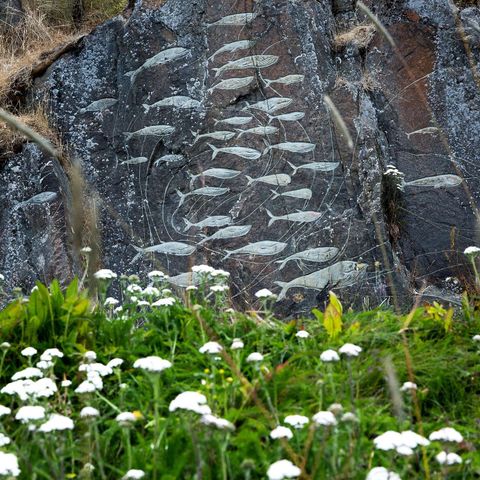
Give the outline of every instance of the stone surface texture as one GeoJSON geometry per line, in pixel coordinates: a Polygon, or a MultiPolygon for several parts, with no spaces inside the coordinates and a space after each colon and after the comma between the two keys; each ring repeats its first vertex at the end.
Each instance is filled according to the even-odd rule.
{"type": "MultiPolygon", "coordinates": [[[[371,21],[348,0],[168,0],[160,6],[138,1],[133,11],[105,23],[87,36],[80,47],[54,63],[43,77],[37,79],[32,92],[35,101],[48,101],[50,116],[73,157],[80,159],[89,185],[98,198],[102,237],[102,265],[118,272],[142,274],[159,267],[174,277],[203,262],[231,272],[231,298],[239,307],[255,307],[254,292],[266,287],[279,295],[278,310],[290,315],[304,313],[323,303],[333,288],[347,304],[374,306],[384,301],[408,306],[414,292],[428,284],[437,297],[451,298],[457,286],[451,276],[468,283],[470,274],[461,251],[475,242],[479,193],[480,139],[480,9],[457,10],[446,0],[366,1],[395,39],[395,50],[379,32],[360,38],[354,29],[371,21]],[[323,99],[328,94],[344,119],[354,142],[353,152],[323,99]],[[403,172],[406,184],[401,193],[383,174],[390,164],[403,172]],[[423,187],[407,182],[449,174],[462,181],[456,185],[437,184],[442,176],[423,187]],[[221,122],[235,117],[252,117],[245,125],[221,122]],[[155,246],[154,252],[135,250],[155,246]]],[[[28,143],[22,152],[0,163],[0,269],[10,286],[31,287],[34,277],[46,281],[56,276],[65,281],[80,269],[72,254],[67,212],[70,186],[62,167],[28,143]],[[54,199],[36,201],[34,196],[46,191],[58,193],[54,199]]]]}

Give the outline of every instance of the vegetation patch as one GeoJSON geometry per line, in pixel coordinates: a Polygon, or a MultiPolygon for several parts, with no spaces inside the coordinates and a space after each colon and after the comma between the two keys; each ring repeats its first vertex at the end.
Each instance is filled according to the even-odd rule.
{"type": "Polygon", "coordinates": [[[257,479],[382,479],[465,479],[480,476],[479,435],[476,423],[480,413],[480,320],[466,299],[463,311],[454,319],[453,311],[436,304],[416,308],[406,317],[383,309],[361,312],[346,311],[333,293],[325,311],[314,310],[314,319],[297,319],[285,324],[270,313],[275,296],[266,289],[257,292],[257,310],[246,314],[231,309],[228,299],[228,273],[205,266],[192,268],[193,285],[175,295],[165,274],[155,270],[145,278],[118,276],[108,269],[95,272],[98,300],[90,300],[77,279],[63,291],[56,281],[48,288],[39,282],[27,298],[21,294],[0,313],[0,416],[0,477],[42,478],[257,479]],[[119,292],[116,298],[106,296],[112,282],[119,292]]]}

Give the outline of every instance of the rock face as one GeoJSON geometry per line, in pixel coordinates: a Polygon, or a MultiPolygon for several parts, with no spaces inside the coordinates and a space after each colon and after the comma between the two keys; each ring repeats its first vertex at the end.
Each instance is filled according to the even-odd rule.
{"type": "MultiPolygon", "coordinates": [[[[153,267],[165,269],[172,277],[188,271],[193,264],[206,263],[232,272],[232,301],[243,307],[254,305],[254,293],[265,286],[279,295],[278,309],[287,314],[307,313],[325,299],[330,289],[337,289],[345,302],[374,305],[386,300],[406,305],[413,290],[426,283],[445,289],[447,276],[468,277],[461,251],[475,241],[480,156],[479,37],[480,11],[474,7],[455,12],[447,0],[417,0],[391,2],[376,11],[396,42],[396,50],[354,8],[354,2],[319,0],[195,1],[169,0],[163,5],[138,4],[130,16],[115,18],[94,31],[78,50],[63,56],[37,81],[32,95],[39,101],[48,97],[50,116],[74,156],[81,160],[87,179],[100,200],[103,264],[117,272],[144,273],[153,267]],[[331,110],[323,102],[328,94],[343,118],[355,143],[352,151],[331,110]],[[384,172],[391,164],[404,174],[403,192],[384,172]]],[[[68,227],[63,207],[69,198],[68,184],[60,166],[42,156],[33,145],[26,146],[23,152],[0,165],[0,267],[10,284],[28,284],[34,278],[67,277],[80,269],[69,252],[68,227]],[[34,195],[48,190],[59,195],[38,203],[34,195]]]]}

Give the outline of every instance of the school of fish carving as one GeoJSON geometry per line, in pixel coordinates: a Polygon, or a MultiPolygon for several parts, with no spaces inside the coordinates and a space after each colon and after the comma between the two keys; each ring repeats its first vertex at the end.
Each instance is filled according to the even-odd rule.
{"type": "MultiPolygon", "coordinates": [[[[278,301],[284,300],[291,288],[318,291],[336,287],[353,285],[366,272],[363,265],[344,256],[345,246],[324,245],[307,248],[301,246],[302,235],[298,232],[307,224],[316,225],[328,214],[329,205],[323,202],[315,208],[311,206],[316,176],[334,176],[341,163],[337,161],[318,161],[316,153],[320,146],[309,139],[302,122],[307,114],[295,106],[299,84],[305,82],[305,75],[285,72],[276,79],[274,72],[281,66],[282,56],[259,49],[259,39],[249,38],[244,32],[258,20],[257,12],[238,12],[207,23],[207,33],[220,28],[238,33],[238,38],[209,51],[205,59],[209,74],[205,88],[206,100],[179,93],[142,106],[146,116],[162,118],[157,125],[146,126],[136,131],[123,133],[127,142],[152,137],[162,139],[174,134],[176,129],[161,117],[175,111],[179,114],[212,110],[221,99],[260,89],[262,96],[251,102],[244,101],[234,108],[217,109],[211,125],[191,134],[190,143],[191,155],[173,153],[162,155],[148,165],[160,168],[167,164],[178,167],[190,180],[189,187],[164,192],[177,198],[177,205],[171,225],[179,236],[153,246],[133,247],[136,251],[132,263],[149,254],[172,256],[188,256],[200,249],[219,254],[222,261],[263,263],[270,272],[269,280],[264,284],[261,278],[257,283],[273,288],[278,287],[278,301]],[[257,189],[269,192],[261,205],[253,205],[252,212],[244,216],[240,215],[244,192],[257,189]],[[263,218],[266,240],[248,240],[254,232],[251,215],[263,218]],[[281,276],[296,269],[302,273],[287,280],[281,276]],[[234,241],[236,248],[225,249],[225,245],[234,241]],[[304,183],[307,176],[311,182],[308,186],[304,183]],[[296,207],[286,207],[287,200],[296,207]],[[280,94],[276,89],[289,93],[280,94]],[[231,199],[236,200],[232,208],[231,199]],[[239,184],[242,190],[237,194],[239,184]]],[[[136,69],[126,73],[133,84],[145,72],[155,67],[185,60],[192,51],[186,47],[171,46],[153,56],[136,69]]],[[[454,175],[440,175],[404,182],[401,186],[442,188],[458,186],[462,180],[454,175]]],[[[84,107],[80,113],[97,112],[116,107],[117,99],[105,98],[84,107]]],[[[173,285],[186,287],[199,281],[198,274],[182,273],[168,279],[173,285]]],[[[131,168],[149,162],[148,156],[138,155],[125,160],[120,163],[131,168]]],[[[435,129],[431,127],[409,133],[413,135],[435,134],[435,129]]]]}

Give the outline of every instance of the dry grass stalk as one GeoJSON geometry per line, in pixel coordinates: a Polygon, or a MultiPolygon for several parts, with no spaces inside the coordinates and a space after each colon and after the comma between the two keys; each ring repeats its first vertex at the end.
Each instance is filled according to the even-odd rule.
{"type": "Polygon", "coordinates": [[[31,113],[15,116],[0,108],[0,154],[5,155],[17,152],[25,141],[28,140],[35,142],[45,153],[59,159],[61,158],[61,150],[54,146],[59,144],[57,135],[50,125],[47,117],[42,107],[38,105],[31,113]]]}
{"type": "Polygon", "coordinates": [[[335,123],[337,127],[341,132],[345,138],[347,143],[348,148],[353,152],[354,147],[354,143],[352,138],[344,121],[343,118],[333,102],[328,95],[324,95],[324,102],[332,114],[335,123]]]}
{"type": "Polygon", "coordinates": [[[377,31],[383,35],[393,48],[397,48],[396,47],[395,41],[386,28],[379,19],[361,0],[357,1],[357,6],[371,21],[374,25],[377,31]]]}
{"type": "Polygon", "coordinates": [[[374,36],[376,30],[374,26],[370,24],[366,25],[358,25],[348,31],[338,34],[334,38],[334,48],[337,50],[342,50],[348,46],[352,45],[360,49],[366,49],[370,43],[374,36]]]}

